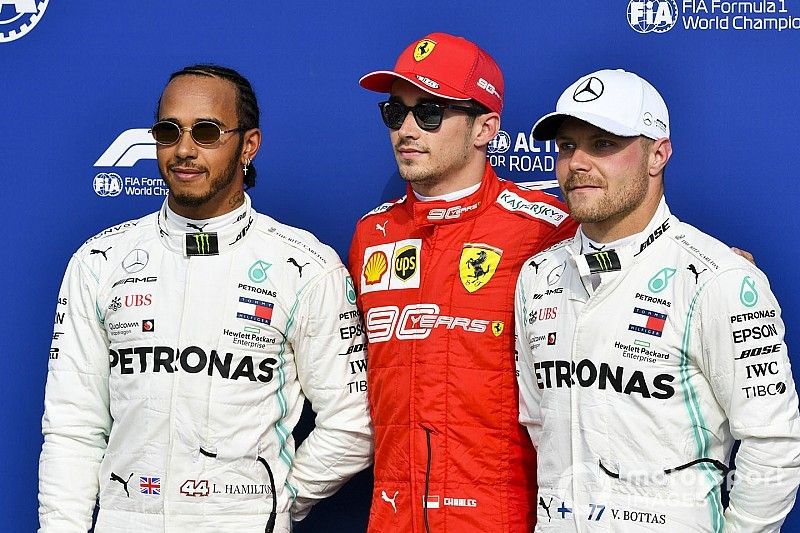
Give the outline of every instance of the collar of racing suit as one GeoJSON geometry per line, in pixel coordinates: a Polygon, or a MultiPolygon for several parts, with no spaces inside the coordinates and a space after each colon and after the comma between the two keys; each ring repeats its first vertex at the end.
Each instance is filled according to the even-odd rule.
{"type": "Polygon", "coordinates": [[[638,233],[607,244],[599,251],[588,246],[588,241],[580,227],[575,239],[569,246],[572,261],[580,274],[581,280],[590,296],[599,285],[601,280],[608,276],[613,276],[616,272],[628,269],[637,259],[641,255],[645,255],[652,249],[651,244],[665,235],[668,231],[673,218],[663,195],[656,211],[645,229],[638,233]]]}
{"type": "Polygon", "coordinates": [[[417,198],[409,184],[406,197],[406,203],[411,213],[416,226],[424,226],[448,224],[472,219],[480,214],[490,206],[499,193],[500,184],[494,171],[487,161],[481,183],[477,191],[457,200],[451,201],[436,200],[428,201],[422,201],[417,198]]]}
{"type": "Polygon", "coordinates": [[[245,192],[243,204],[229,213],[213,218],[202,220],[190,219],[179,215],[171,210],[166,198],[158,214],[158,223],[160,238],[167,248],[182,255],[190,255],[186,249],[187,235],[193,235],[202,234],[215,235],[218,246],[218,253],[224,253],[230,249],[243,238],[250,228],[257,214],[252,210],[250,197],[245,192]]]}

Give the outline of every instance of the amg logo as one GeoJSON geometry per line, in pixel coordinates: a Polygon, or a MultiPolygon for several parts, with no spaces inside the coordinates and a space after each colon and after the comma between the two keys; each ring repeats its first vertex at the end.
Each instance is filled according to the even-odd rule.
{"type": "Polygon", "coordinates": [[[150,283],[158,281],[156,276],[151,276],[149,277],[145,277],[141,278],[135,277],[126,278],[119,280],[112,285],[112,288],[122,284],[133,283],[150,283]]]}

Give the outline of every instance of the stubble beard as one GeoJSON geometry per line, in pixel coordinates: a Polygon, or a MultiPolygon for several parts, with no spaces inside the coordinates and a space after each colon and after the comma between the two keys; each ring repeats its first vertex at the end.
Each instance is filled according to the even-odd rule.
{"type": "MultiPolygon", "coordinates": [[[[208,189],[204,192],[199,194],[194,194],[187,192],[178,191],[171,185],[166,172],[162,170],[162,175],[170,190],[170,194],[176,205],[186,208],[197,208],[203,206],[215,198],[223,191],[229,188],[234,181],[238,167],[238,159],[233,157],[227,166],[219,173],[213,176],[210,176],[208,189]]],[[[169,164],[174,165],[186,164],[186,161],[176,160],[169,164]]],[[[190,161],[187,166],[192,166],[190,161]]]]}
{"type": "MultiPolygon", "coordinates": [[[[469,159],[469,136],[465,135],[463,144],[455,147],[448,153],[440,152],[441,156],[447,154],[447,158],[440,158],[435,161],[430,161],[431,152],[426,152],[430,162],[423,166],[418,162],[402,160],[396,155],[399,173],[404,180],[412,185],[417,184],[429,187],[445,181],[452,176],[457,175],[459,171],[465,167],[469,159]]],[[[402,145],[398,144],[396,150],[402,145]]]]}
{"type": "MultiPolygon", "coordinates": [[[[610,221],[620,220],[624,218],[642,204],[646,200],[648,189],[648,179],[644,162],[641,167],[634,172],[635,177],[624,178],[624,185],[612,195],[606,187],[601,197],[593,202],[579,201],[571,198],[569,194],[564,194],[568,208],[573,219],[580,223],[600,223],[610,221]]],[[[596,180],[585,174],[574,174],[565,182],[564,189],[568,189],[575,183],[596,183],[596,180]]]]}

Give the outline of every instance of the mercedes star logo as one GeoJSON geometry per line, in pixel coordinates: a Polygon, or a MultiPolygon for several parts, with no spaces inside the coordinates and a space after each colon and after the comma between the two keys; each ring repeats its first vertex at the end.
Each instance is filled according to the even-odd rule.
{"type": "Polygon", "coordinates": [[[126,256],[122,263],[122,265],[126,272],[131,273],[135,273],[144,269],[148,262],[149,256],[145,250],[139,249],[134,249],[126,256]]]}
{"type": "Polygon", "coordinates": [[[604,88],[603,82],[598,77],[590,77],[579,84],[573,95],[573,99],[577,102],[589,102],[597,99],[603,94],[604,88]]]}

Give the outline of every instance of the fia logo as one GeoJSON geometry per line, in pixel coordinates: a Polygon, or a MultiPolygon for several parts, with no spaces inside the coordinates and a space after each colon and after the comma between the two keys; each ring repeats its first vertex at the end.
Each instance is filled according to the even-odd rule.
{"type": "Polygon", "coordinates": [[[0,43],[14,41],[24,36],[32,30],[38,23],[41,19],[48,5],[49,0],[2,0],[0,3],[0,43]]]}
{"type": "Polygon", "coordinates": [[[652,32],[659,33],[663,33],[668,31],[673,28],[677,21],[678,17],[678,8],[675,0],[630,0],[628,4],[627,13],[628,21],[631,28],[638,32],[643,34],[652,32]]]}

